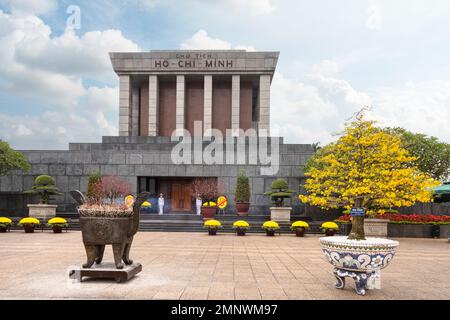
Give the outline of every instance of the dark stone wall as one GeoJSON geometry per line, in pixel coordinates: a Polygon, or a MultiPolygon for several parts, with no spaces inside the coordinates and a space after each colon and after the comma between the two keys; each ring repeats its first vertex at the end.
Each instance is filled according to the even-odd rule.
{"type": "MultiPolygon", "coordinates": [[[[286,178],[291,189],[298,190],[300,182],[303,177],[302,167],[312,152],[311,145],[293,144],[280,144],[280,165],[278,174],[271,176],[261,176],[260,172],[261,164],[241,165],[216,164],[176,165],[171,162],[171,151],[176,143],[171,142],[169,137],[138,137],[103,137],[103,143],[71,143],[68,150],[22,151],[31,162],[31,170],[27,172],[17,171],[10,175],[0,178],[0,212],[14,216],[24,216],[28,214],[27,203],[36,203],[38,199],[26,199],[21,192],[32,187],[34,178],[41,174],[48,174],[54,177],[58,187],[65,195],[56,198],[54,202],[58,204],[58,212],[74,212],[76,206],[68,192],[76,188],[86,193],[89,174],[95,171],[100,171],[102,175],[115,175],[128,181],[133,188],[133,192],[137,191],[138,176],[169,177],[217,177],[219,182],[225,186],[225,194],[229,199],[228,212],[233,212],[235,208],[234,201],[234,193],[239,170],[243,169],[250,178],[251,198],[252,205],[250,213],[269,213],[270,199],[262,194],[269,189],[271,182],[278,177],[286,178]]],[[[292,201],[294,213],[320,215],[314,208],[306,209],[296,196],[292,201]]],[[[203,142],[204,148],[210,142],[203,142]]],[[[226,148],[224,144],[225,155],[226,148]]]]}

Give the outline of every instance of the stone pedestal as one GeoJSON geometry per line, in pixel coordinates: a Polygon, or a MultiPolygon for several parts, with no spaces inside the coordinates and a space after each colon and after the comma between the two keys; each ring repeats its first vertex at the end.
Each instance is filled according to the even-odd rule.
{"type": "Polygon", "coordinates": [[[99,265],[95,264],[90,268],[84,268],[80,266],[76,266],[69,268],[69,277],[72,279],[76,279],[81,282],[83,277],[102,278],[106,278],[115,279],[119,283],[128,281],[138,273],[142,271],[142,265],[139,263],[134,263],[130,265],[125,265],[123,269],[117,269],[114,263],[104,263],[99,265]]]}
{"type": "Polygon", "coordinates": [[[388,224],[389,220],[387,219],[365,219],[364,222],[364,231],[366,236],[387,237],[388,233],[388,224]]]}
{"type": "Polygon", "coordinates": [[[271,219],[272,221],[281,222],[290,222],[292,208],[290,207],[272,207],[270,208],[271,212],[271,219]]]}
{"type": "Polygon", "coordinates": [[[32,217],[39,219],[43,219],[47,220],[52,218],[56,216],[56,211],[57,205],[47,204],[28,204],[29,212],[29,216],[32,217]]]}

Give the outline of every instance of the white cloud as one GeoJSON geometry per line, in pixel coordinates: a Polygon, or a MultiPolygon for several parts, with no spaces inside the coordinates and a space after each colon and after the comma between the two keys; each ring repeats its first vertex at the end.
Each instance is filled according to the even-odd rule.
{"type": "Polygon", "coordinates": [[[52,10],[56,9],[57,5],[57,0],[0,0],[0,4],[5,4],[9,6],[14,11],[24,12],[25,13],[42,14],[52,10]]]}
{"type": "Polygon", "coordinates": [[[35,15],[24,12],[7,14],[0,10],[0,82],[0,92],[4,95],[10,95],[28,100],[45,107],[42,114],[12,116],[2,113],[13,106],[2,105],[0,112],[0,138],[8,140],[17,148],[41,148],[45,149],[66,148],[69,141],[99,141],[102,135],[117,135],[118,102],[119,90],[117,86],[118,79],[113,73],[109,58],[108,51],[139,51],[139,46],[125,38],[119,30],[91,31],[79,36],[69,29],[59,36],[53,38],[51,28],[35,15]],[[112,82],[115,86],[85,86],[86,79],[112,82]]]}
{"type": "Polygon", "coordinates": [[[219,39],[210,37],[205,30],[202,29],[197,32],[191,37],[183,41],[180,46],[180,49],[187,50],[227,50],[232,49],[241,50],[256,51],[252,46],[246,46],[240,45],[232,46],[232,44],[224,40],[219,39]]]}
{"type": "Polygon", "coordinates": [[[271,13],[275,9],[271,2],[271,0],[227,0],[228,3],[234,8],[240,11],[244,11],[251,15],[258,15],[271,13]]]}
{"type": "Polygon", "coordinates": [[[368,6],[367,11],[368,16],[367,17],[366,24],[367,28],[368,28],[372,30],[377,30],[381,29],[382,21],[381,10],[379,5],[372,4],[368,6]]]}

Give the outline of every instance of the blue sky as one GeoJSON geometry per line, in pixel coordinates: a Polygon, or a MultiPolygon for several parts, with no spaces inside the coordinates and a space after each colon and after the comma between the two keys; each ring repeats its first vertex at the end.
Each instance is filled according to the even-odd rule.
{"type": "Polygon", "coordinates": [[[280,51],[279,64],[272,85],[272,109],[280,112],[272,112],[272,129],[291,143],[329,142],[334,139],[333,134],[341,129],[343,122],[364,105],[371,105],[370,117],[379,121],[381,125],[401,126],[410,130],[436,136],[450,143],[450,40],[450,4],[446,1],[395,0],[288,1],[284,0],[159,0],[90,1],[52,0],[0,0],[0,137],[19,149],[65,149],[69,142],[99,142],[102,135],[116,135],[118,118],[118,79],[112,71],[107,55],[108,51],[133,51],[157,49],[220,49],[239,48],[280,51]],[[81,12],[79,29],[67,30],[67,7],[77,5],[81,12]]]}

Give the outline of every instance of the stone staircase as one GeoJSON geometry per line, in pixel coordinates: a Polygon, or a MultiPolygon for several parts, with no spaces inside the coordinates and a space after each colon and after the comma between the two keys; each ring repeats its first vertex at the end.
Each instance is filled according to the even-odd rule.
{"type": "MultiPolygon", "coordinates": [[[[163,215],[151,214],[141,214],[139,231],[181,232],[205,232],[203,225],[204,222],[201,216],[189,213],[188,214],[176,213],[168,213],[163,215]]],[[[235,214],[218,214],[215,218],[223,224],[220,232],[233,233],[232,223],[238,220],[245,220],[250,224],[249,233],[263,233],[264,231],[261,227],[264,222],[270,220],[270,215],[255,215],[239,216],[235,214]]],[[[311,221],[311,217],[296,215],[292,215],[290,221],[302,220],[309,223],[310,229],[305,233],[321,233],[320,226],[323,221],[311,221]]],[[[78,213],[59,213],[58,215],[69,220],[71,230],[80,230],[78,217],[78,213]]],[[[280,223],[280,233],[291,233],[290,227],[290,223],[280,223]]]]}

